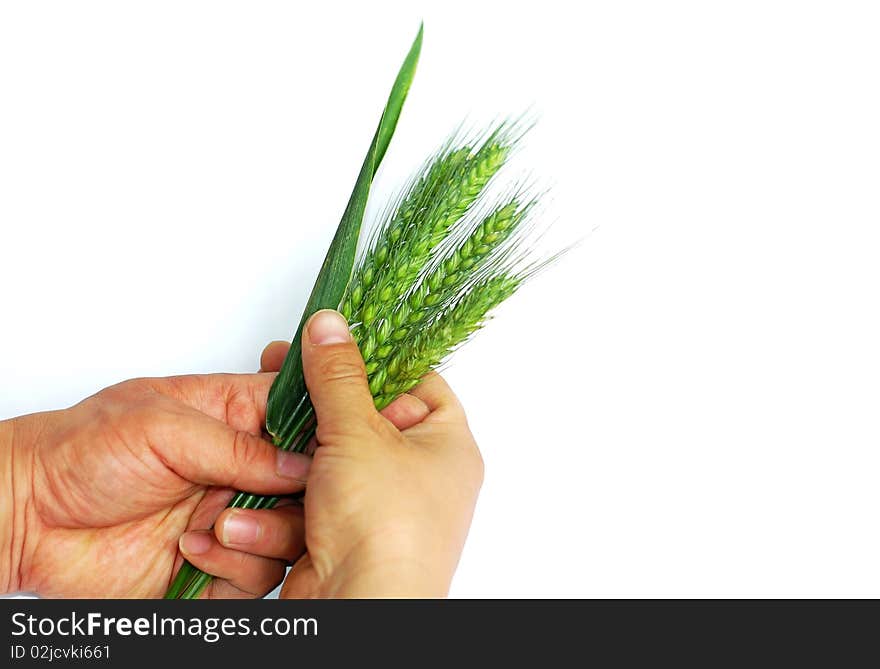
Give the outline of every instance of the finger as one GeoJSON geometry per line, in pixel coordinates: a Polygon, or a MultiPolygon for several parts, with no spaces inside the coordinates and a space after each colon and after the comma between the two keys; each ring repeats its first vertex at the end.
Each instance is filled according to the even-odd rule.
{"type": "Polygon", "coordinates": [[[297,504],[275,509],[263,510],[228,509],[221,513],[214,528],[215,538],[225,547],[264,557],[280,559],[290,562],[295,561],[305,550],[304,520],[303,507],[297,504]]]}
{"type": "Polygon", "coordinates": [[[235,490],[231,488],[210,487],[205,489],[205,493],[192,513],[186,527],[187,530],[206,529],[211,527],[222,510],[226,508],[235,494],[235,490]]]}
{"type": "Polygon", "coordinates": [[[304,489],[312,459],[302,454],[283,451],[257,436],[246,431],[234,430],[223,423],[193,411],[179,414],[163,413],[162,420],[150,424],[148,442],[164,464],[186,480],[198,484],[228,487],[263,494],[287,494],[304,489]]]}
{"type": "Polygon", "coordinates": [[[264,349],[261,355],[260,362],[260,372],[275,372],[279,371],[290,347],[290,343],[286,341],[272,341],[264,349]]]}
{"type": "MultiPolygon", "coordinates": [[[[380,412],[397,430],[401,431],[409,429],[419,424],[427,418],[431,412],[422,400],[409,394],[405,394],[400,396],[380,412]]],[[[301,451],[308,455],[313,455],[317,444],[316,437],[312,436],[301,451]]]]}
{"type": "Polygon", "coordinates": [[[419,381],[421,382],[408,392],[422,401],[432,413],[442,409],[462,411],[459,400],[444,379],[437,372],[430,372],[419,381]]]}
{"type": "Polygon", "coordinates": [[[363,359],[357,346],[350,334],[347,322],[338,312],[323,309],[312,316],[303,331],[302,357],[305,378],[318,423],[318,441],[324,444],[331,435],[360,433],[371,424],[375,425],[376,412],[368,385],[363,359]]]}
{"type": "Polygon", "coordinates": [[[193,566],[217,578],[224,579],[237,588],[256,597],[260,597],[269,592],[281,582],[287,565],[280,561],[234,550],[222,546],[211,531],[198,530],[188,532],[182,535],[179,541],[180,551],[193,566]]]}
{"type": "MultiPolygon", "coordinates": [[[[211,487],[202,489],[196,493],[199,497],[195,507],[190,516],[186,526],[185,531],[210,528],[218,515],[224,509],[235,494],[234,490],[230,488],[211,487]]],[[[176,572],[184,559],[179,553],[175,559],[174,572],[176,572]]]]}
{"type": "Polygon", "coordinates": [[[310,456],[314,456],[318,444],[316,436],[312,435],[306,443],[301,452],[305,453],[305,454],[310,456]]]}
{"type": "Polygon", "coordinates": [[[399,430],[403,431],[416,425],[425,419],[431,413],[425,402],[411,394],[404,394],[397,398],[380,412],[386,418],[399,430]]]}
{"type": "Polygon", "coordinates": [[[276,375],[272,373],[258,373],[256,374],[210,374],[177,376],[145,380],[153,390],[183,403],[217,420],[221,420],[237,430],[259,433],[265,421],[266,405],[269,391],[276,375]]]}

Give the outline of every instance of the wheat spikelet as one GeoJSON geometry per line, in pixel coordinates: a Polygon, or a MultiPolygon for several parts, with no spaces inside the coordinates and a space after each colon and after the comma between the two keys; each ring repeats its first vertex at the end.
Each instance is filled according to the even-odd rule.
{"type": "Polygon", "coordinates": [[[416,332],[446,305],[456,298],[465,286],[498,251],[521,225],[533,203],[522,206],[516,199],[496,208],[484,218],[427,272],[415,289],[411,290],[404,300],[399,298],[396,303],[390,302],[383,311],[383,317],[353,330],[366,363],[368,373],[373,373],[401,342],[405,341],[411,332],[416,332]]]}
{"type": "MultiPolygon", "coordinates": [[[[519,190],[479,218],[476,207],[483,207],[487,186],[501,169],[530,125],[520,121],[496,123],[488,132],[465,139],[454,135],[419,171],[383,218],[366,250],[357,255],[362,220],[373,177],[387,149],[412,79],[421,46],[421,28],[395,81],[348,204],[314,286],[284,362],[269,394],[266,427],[278,448],[303,452],[316,430],[314,410],[308,395],[300,354],[302,330],[308,316],[321,308],[338,307],[348,321],[365,361],[370,389],[376,406],[381,409],[415,385],[487,321],[492,310],[513,294],[527,278],[556,258],[537,265],[527,263],[532,243],[525,237],[527,214],[535,201],[519,190]]],[[[167,594],[168,598],[197,598],[212,577],[186,562],[179,571],[167,594]]],[[[272,508],[279,499],[275,497],[239,492],[230,503],[230,507],[254,509],[272,508]]]]}
{"type": "Polygon", "coordinates": [[[503,272],[474,283],[460,299],[437,316],[419,335],[408,340],[383,364],[369,374],[369,383],[376,407],[381,410],[398,396],[414,387],[426,373],[440,364],[458,346],[484,325],[491,311],[514,293],[526,278],[520,275],[503,272]]]}
{"type": "Polygon", "coordinates": [[[452,226],[459,221],[476,201],[486,186],[507,160],[516,139],[506,124],[501,124],[474,150],[469,146],[444,150],[424,169],[423,174],[408,190],[397,209],[380,227],[379,233],[354,274],[340,309],[350,322],[371,324],[381,312],[382,306],[409,290],[430,259],[432,252],[447,236],[452,226]]]}

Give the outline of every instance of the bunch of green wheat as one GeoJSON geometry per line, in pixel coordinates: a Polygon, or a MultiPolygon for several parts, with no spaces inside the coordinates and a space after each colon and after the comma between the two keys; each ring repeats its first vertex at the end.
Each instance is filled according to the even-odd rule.
{"type": "MultiPolygon", "coordinates": [[[[278,448],[302,452],[315,433],[315,419],[302,374],[300,338],[303,324],[312,313],[323,308],[338,308],[348,319],[365,362],[374,403],[380,409],[416,385],[423,375],[443,362],[450,353],[483,325],[492,310],[508,297],[542,264],[528,262],[528,245],[523,243],[536,200],[525,187],[516,187],[493,199],[486,191],[522,137],[523,127],[516,123],[500,123],[485,132],[471,136],[456,134],[422,166],[381,218],[370,241],[359,254],[357,244],[370,183],[391,137],[419,57],[421,29],[402,67],[347,208],[305,310],[292,345],[268,398],[266,428],[278,448]]],[[[167,598],[197,598],[212,577],[185,563],[166,594],[167,598]]],[[[278,499],[240,492],[229,505],[241,508],[271,508],[278,499]]]]}

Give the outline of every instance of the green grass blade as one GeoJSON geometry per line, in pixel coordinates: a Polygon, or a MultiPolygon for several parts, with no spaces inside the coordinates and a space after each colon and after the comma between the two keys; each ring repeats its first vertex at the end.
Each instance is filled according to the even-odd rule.
{"type": "Polygon", "coordinates": [[[313,313],[322,309],[338,309],[350,278],[355,261],[360,231],[371,183],[393,135],[404,102],[413,79],[421,48],[423,31],[421,27],[400,69],[391,91],[380,121],[346,208],[315,283],[283,365],[270,390],[267,409],[266,428],[278,445],[286,436],[287,423],[293,422],[295,411],[306,391],[301,359],[301,335],[304,324],[313,313]]]}

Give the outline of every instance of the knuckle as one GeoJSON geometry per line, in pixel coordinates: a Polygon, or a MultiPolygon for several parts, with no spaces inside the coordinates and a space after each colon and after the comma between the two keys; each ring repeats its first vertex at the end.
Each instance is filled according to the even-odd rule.
{"type": "Polygon", "coordinates": [[[267,551],[273,557],[290,561],[295,561],[302,553],[302,547],[292,531],[277,531],[270,535],[269,543],[266,547],[267,551]]]}
{"type": "Polygon", "coordinates": [[[358,422],[342,420],[329,420],[325,419],[318,424],[315,435],[318,444],[323,445],[337,444],[347,442],[351,440],[361,441],[368,435],[368,431],[363,428],[358,422]]]}
{"type": "Polygon", "coordinates": [[[248,426],[248,429],[253,429],[260,430],[260,425],[259,414],[252,394],[235,389],[228,394],[226,401],[226,423],[237,426],[248,426]]]}
{"type": "Polygon", "coordinates": [[[481,487],[485,479],[485,461],[481,452],[475,440],[471,435],[466,453],[463,464],[470,477],[471,477],[477,489],[481,487]]]}
{"type": "Polygon", "coordinates": [[[140,398],[149,393],[151,389],[148,378],[136,378],[123,381],[107,387],[97,393],[94,397],[106,402],[117,402],[130,401],[135,398],[140,398]]]}
{"type": "Polygon", "coordinates": [[[322,381],[330,383],[347,383],[355,381],[360,382],[366,377],[363,361],[359,354],[353,355],[349,347],[332,350],[321,360],[318,370],[322,381]]]}
{"type": "Polygon", "coordinates": [[[474,466],[475,480],[477,484],[477,487],[481,487],[485,480],[485,461],[479,449],[475,450],[474,466]]]}
{"type": "Polygon", "coordinates": [[[364,417],[363,425],[369,432],[376,435],[384,440],[398,440],[402,438],[399,432],[388,419],[377,412],[373,411],[366,414],[364,417]]]}
{"type": "Polygon", "coordinates": [[[278,586],[284,579],[286,569],[282,563],[276,560],[266,560],[260,567],[255,583],[251,591],[252,594],[258,597],[264,596],[278,586]]]}
{"type": "Polygon", "coordinates": [[[261,446],[257,439],[252,435],[243,431],[236,431],[233,438],[232,449],[232,457],[233,463],[236,468],[248,469],[258,464],[263,453],[261,446]]]}
{"type": "Polygon", "coordinates": [[[378,440],[385,442],[402,438],[386,419],[377,412],[368,412],[342,417],[326,417],[317,423],[316,436],[319,445],[350,440],[361,442],[378,440]]]}

